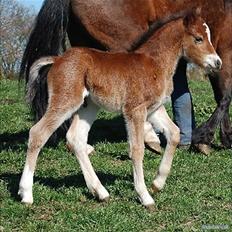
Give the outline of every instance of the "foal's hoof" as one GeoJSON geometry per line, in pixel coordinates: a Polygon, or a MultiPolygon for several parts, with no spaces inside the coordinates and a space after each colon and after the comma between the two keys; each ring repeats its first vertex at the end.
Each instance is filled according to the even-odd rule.
{"type": "Polygon", "coordinates": [[[152,187],[152,191],[153,193],[157,193],[161,190],[153,183],[151,187],[152,187]]]}
{"type": "Polygon", "coordinates": [[[146,142],[146,144],[152,151],[156,153],[161,154],[162,150],[161,145],[160,147],[160,143],[156,142],[146,142]]]}
{"type": "Polygon", "coordinates": [[[149,204],[151,205],[147,205],[145,206],[148,211],[151,212],[157,211],[156,210],[156,208],[154,204],[149,204]]]}
{"type": "Polygon", "coordinates": [[[74,151],[71,145],[69,145],[71,144],[67,142],[66,145],[67,148],[69,152],[75,153],[74,152],[74,151]]]}
{"type": "Polygon", "coordinates": [[[109,196],[102,199],[99,199],[100,201],[104,203],[108,203],[110,201],[110,197],[109,196]]]}
{"type": "Polygon", "coordinates": [[[98,187],[98,189],[94,189],[92,192],[95,197],[97,197],[97,199],[101,202],[108,202],[110,197],[110,196],[107,190],[102,186],[98,187]]]}
{"type": "Polygon", "coordinates": [[[209,155],[211,152],[211,147],[209,145],[205,144],[194,144],[194,148],[198,151],[206,155],[209,155]]]}
{"type": "Polygon", "coordinates": [[[21,198],[22,199],[21,202],[25,204],[29,204],[29,205],[33,204],[33,198],[32,193],[28,192],[28,193],[21,189],[19,189],[18,194],[21,198]]]}

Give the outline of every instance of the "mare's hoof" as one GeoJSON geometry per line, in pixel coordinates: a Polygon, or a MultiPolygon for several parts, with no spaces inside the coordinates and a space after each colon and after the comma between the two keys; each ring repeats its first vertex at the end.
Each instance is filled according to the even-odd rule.
{"type": "Polygon", "coordinates": [[[194,148],[198,151],[206,155],[210,155],[211,151],[211,147],[209,145],[205,144],[194,144],[194,148]]]}
{"type": "Polygon", "coordinates": [[[160,143],[156,142],[146,142],[146,144],[152,151],[156,153],[161,154],[162,150],[161,145],[160,147],[160,143]]]}

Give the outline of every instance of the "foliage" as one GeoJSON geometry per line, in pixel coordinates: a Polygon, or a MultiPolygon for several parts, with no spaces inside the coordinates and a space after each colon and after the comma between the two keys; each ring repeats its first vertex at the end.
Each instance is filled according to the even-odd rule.
{"type": "MultiPolygon", "coordinates": [[[[29,110],[23,103],[23,88],[18,91],[18,82],[2,81],[0,85],[0,123],[0,231],[97,231],[101,232],[108,231],[144,231],[148,232],[155,231],[201,231],[208,227],[216,228],[220,226],[231,231],[231,212],[232,208],[231,197],[231,170],[232,164],[231,151],[217,149],[208,157],[196,153],[178,149],[175,156],[171,174],[163,191],[154,195],[157,209],[155,212],[149,212],[140,205],[133,187],[131,162],[128,156],[125,130],[122,118],[117,115],[101,111],[91,133],[90,138],[95,147],[96,152],[91,159],[99,177],[111,194],[110,203],[100,203],[91,196],[86,186],[79,166],[74,156],[67,151],[65,143],[62,139],[57,147],[46,147],[40,156],[35,176],[34,195],[35,201],[33,205],[29,206],[21,204],[17,195],[19,179],[25,160],[28,132],[31,125],[29,110]]],[[[214,102],[208,82],[202,82],[190,81],[191,91],[192,89],[197,121],[201,122],[206,119],[213,108],[214,102]]],[[[146,181],[148,188],[154,177],[161,158],[146,149],[144,164],[146,181]]]]}
{"type": "Polygon", "coordinates": [[[0,49],[0,79],[5,78],[11,79],[17,74],[22,56],[24,50],[28,35],[34,19],[34,12],[30,9],[23,6],[15,0],[0,0],[0,34],[1,38],[0,49]]]}

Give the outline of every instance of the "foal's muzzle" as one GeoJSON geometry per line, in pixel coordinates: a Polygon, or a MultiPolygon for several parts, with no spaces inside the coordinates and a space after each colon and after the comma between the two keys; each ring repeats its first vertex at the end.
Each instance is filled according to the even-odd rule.
{"type": "Polygon", "coordinates": [[[204,62],[204,65],[209,71],[214,72],[219,71],[221,69],[222,65],[222,61],[218,55],[217,54],[213,54],[211,55],[207,55],[204,62]]]}

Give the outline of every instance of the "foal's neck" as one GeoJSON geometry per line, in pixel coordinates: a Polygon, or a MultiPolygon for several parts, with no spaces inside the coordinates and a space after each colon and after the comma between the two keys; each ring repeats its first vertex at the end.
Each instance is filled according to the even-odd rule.
{"type": "Polygon", "coordinates": [[[183,19],[180,19],[173,21],[164,26],[154,33],[152,37],[143,45],[136,51],[140,53],[144,53],[154,58],[156,64],[158,73],[166,78],[171,78],[174,73],[177,66],[178,62],[182,55],[182,44],[184,33],[183,19]]]}

